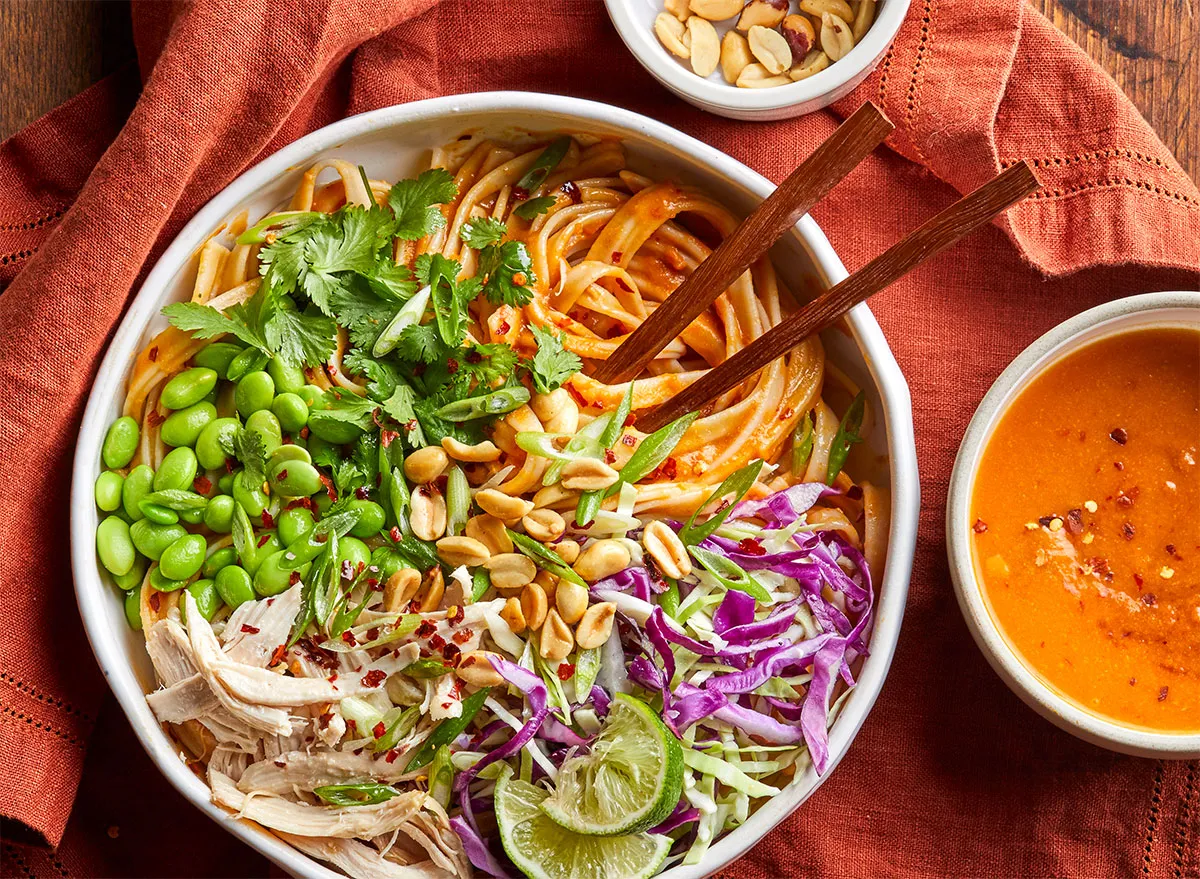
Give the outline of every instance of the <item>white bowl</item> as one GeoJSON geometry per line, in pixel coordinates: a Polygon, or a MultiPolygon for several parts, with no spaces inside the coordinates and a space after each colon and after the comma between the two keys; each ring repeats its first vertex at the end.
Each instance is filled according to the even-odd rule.
{"type": "Polygon", "coordinates": [[[991,433],[1010,404],[1034,377],[1055,361],[1097,339],[1136,328],[1161,325],[1185,325],[1200,327],[1200,292],[1163,292],[1138,295],[1110,302],[1084,312],[1052,329],[1025,349],[999,377],[983,399],[964,435],[952,473],[947,504],[946,527],[949,563],[958,602],[975,641],[996,673],[1024,702],[1056,726],[1092,744],[1130,755],[1174,759],[1200,758],[1200,733],[1158,732],[1115,722],[1092,712],[1046,683],[1036,671],[1029,667],[1000,630],[977,579],[972,553],[971,496],[979,463],[991,433]]]}
{"type": "MultiPolygon", "coordinates": [[[[757,89],[740,88],[725,81],[719,68],[707,78],[700,77],[682,60],[671,54],[656,37],[653,26],[656,16],[664,10],[662,0],[605,0],[608,13],[625,45],[649,73],[668,89],[696,107],[728,118],[751,121],[779,120],[814,112],[839,100],[861,83],[878,64],[896,36],[910,5],[910,0],[879,0],[875,21],[859,43],[845,57],[809,78],[786,85],[757,89]]],[[[715,24],[722,35],[737,19],[715,24]]]]}
{"type": "MultiPolygon", "coordinates": [[[[498,132],[515,129],[585,131],[622,137],[635,164],[654,173],[679,177],[705,186],[738,211],[748,212],[773,189],[771,182],[718,151],[653,120],[610,106],[569,98],[528,93],[498,92],[431,99],[369,112],[325,127],[282,149],[236,179],[189,222],[150,272],[116,333],[97,376],[81,428],[73,470],[72,513],[72,558],[79,608],[99,664],[146,751],[174,786],[196,806],[290,873],[304,877],[331,877],[336,875],[255,825],[235,819],[209,802],[209,787],[183,765],[178,748],[159,727],[143,696],[156,685],[141,635],[128,629],[117,592],[100,569],[93,549],[98,517],[93,498],[93,483],[100,470],[100,446],[109,423],[119,415],[127,374],[137,351],[164,325],[159,309],[190,294],[189,273],[200,245],[218,224],[246,208],[255,219],[290,196],[302,171],[324,156],[339,156],[365,165],[374,176],[396,179],[413,173],[430,148],[471,129],[498,132]]],[[[841,759],[878,696],[894,652],[902,620],[915,544],[919,495],[909,393],[903,377],[872,314],[861,304],[848,316],[849,335],[836,329],[825,335],[830,355],[867,391],[881,416],[867,442],[880,458],[880,478],[890,482],[894,506],[886,571],[880,583],[875,628],[858,684],[830,732],[830,770],[819,780],[811,769],[754,814],[746,824],[716,842],[701,865],[675,868],[664,874],[675,879],[698,879],[737,858],[806,799],[841,759]]],[[[798,290],[802,284],[828,286],[846,277],[846,271],[815,222],[806,216],[774,251],[781,273],[798,290]]]]}

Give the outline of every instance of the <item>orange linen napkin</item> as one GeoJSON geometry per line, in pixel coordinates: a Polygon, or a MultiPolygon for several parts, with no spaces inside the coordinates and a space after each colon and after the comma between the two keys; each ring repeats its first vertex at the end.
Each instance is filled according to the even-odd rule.
{"type": "Polygon", "coordinates": [[[619,104],[674,124],[778,181],[864,99],[877,99],[899,127],[892,140],[813,211],[852,270],[957,196],[1020,157],[1034,160],[1045,188],[999,223],[918,270],[871,303],[912,386],[925,503],[908,616],[887,687],[845,761],[812,799],[723,877],[747,879],[770,876],[1194,876],[1200,873],[1198,766],[1123,758],[1077,742],[1025,709],[989,670],[966,631],[949,586],[942,533],[944,495],[957,441],[982,393],[1009,360],[1042,331],[1090,305],[1138,291],[1200,287],[1200,192],[1109,79],[1021,0],[916,0],[896,42],[872,77],[833,110],[769,125],[735,122],[700,113],[661,90],[624,50],[598,1],[544,0],[539,3],[334,0],[328,3],[197,0],[135,3],[134,26],[144,87],[131,113],[137,82],[132,72],[109,78],[0,146],[0,429],[4,512],[0,524],[0,813],[52,843],[58,851],[4,842],[5,875],[260,875],[264,864],[169,791],[107,703],[101,747],[89,758],[79,805],[68,824],[91,730],[105,691],[77,619],[66,552],[67,480],[79,419],[98,360],[142,272],[194,211],[248,165],[306,132],[350,113],[435,95],[504,88],[553,91],[619,104]]]}

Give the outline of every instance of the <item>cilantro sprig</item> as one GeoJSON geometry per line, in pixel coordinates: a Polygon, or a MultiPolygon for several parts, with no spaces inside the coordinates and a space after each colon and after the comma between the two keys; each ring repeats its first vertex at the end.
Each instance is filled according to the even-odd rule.
{"type": "Polygon", "coordinates": [[[549,329],[532,325],[531,329],[538,346],[537,352],[528,364],[529,373],[535,388],[540,393],[548,393],[558,388],[583,367],[579,357],[572,352],[566,351],[559,336],[549,329]]]}

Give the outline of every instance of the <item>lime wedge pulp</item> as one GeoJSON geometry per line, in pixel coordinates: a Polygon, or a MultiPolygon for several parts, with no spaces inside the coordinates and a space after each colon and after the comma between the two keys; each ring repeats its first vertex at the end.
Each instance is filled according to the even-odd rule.
{"type": "Polygon", "coordinates": [[[510,859],[529,879],[647,879],[657,873],[669,851],[672,841],[668,836],[642,833],[607,837],[581,835],[557,824],[538,807],[548,795],[545,790],[514,777],[510,770],[497,782],[494,798],[496,816],[503,846],[510,859]]]}
{"type": "Polygon", "coordinates": [[[659,824],[671,814],[680,799],[684,768],[681,744],[656,713],[642,701],[624,694],[617,694],[603,728],[588,753],[574,756],[564,762],[558,774],[555,792],[541,803],[540,809],[561,826],[577,833],[595,836],[611,836],[641,832],[659,824]]]}

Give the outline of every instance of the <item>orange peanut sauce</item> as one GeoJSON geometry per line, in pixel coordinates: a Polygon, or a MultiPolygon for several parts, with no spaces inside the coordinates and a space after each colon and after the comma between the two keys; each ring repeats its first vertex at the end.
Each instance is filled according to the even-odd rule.
{"type": "Polygon", "coordinates": [[[1151,327],[1102,338],[1053,363],[1034,378],[1003,414],[984,450],[972,492],[974,563],[995,620],[1027,666],[1056,690],[1093,712],[1124,724],[1163,731],[1200,731],[1200,331],[1179,327],[1151,327]]]}

